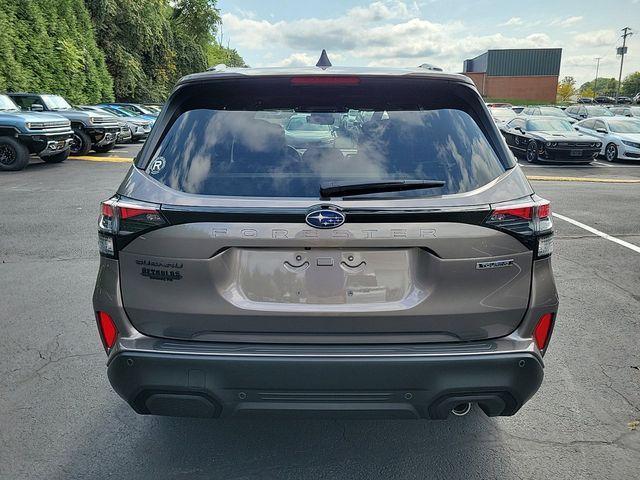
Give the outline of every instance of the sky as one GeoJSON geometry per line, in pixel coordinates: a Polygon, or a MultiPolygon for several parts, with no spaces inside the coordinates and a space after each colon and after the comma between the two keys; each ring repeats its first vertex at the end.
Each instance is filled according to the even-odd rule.
{"type": "Polygon", "coordinates": [[[326,49],[333,64],[349,66],[416,66],[425,62],[435,64],[450,72],[461,72],[463,60],[479,55],[488,49],[505,48],[542,48],[559,47],[563,48],[561,76],[572,75],[579,84],[595,78],[596,57],[601,57],[599,77],[618,77],[620,61],[615,48],[621,44],[621,28],[630,26],[637,34],[627,39],[628,54],[625,58],[623,76],[640,69],[640,0],[611,0],[607,2],[587,0],[512,0],[508,1],[426,0],[421,1],[401,0],[295,0],[217,0],[223,21],[222,33],[223,43],[235,47],[251,67],[315,65],[322,48],[326,49]]]}

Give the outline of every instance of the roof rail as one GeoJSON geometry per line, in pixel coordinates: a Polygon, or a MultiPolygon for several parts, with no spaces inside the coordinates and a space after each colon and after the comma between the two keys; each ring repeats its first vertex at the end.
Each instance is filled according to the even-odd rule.
{"type": "Polygon", "coordinates": [[[432,71],[443,72],[443,69],[440,67],[436,66],[432,64],[426,63],[424,63],[418,66],[418,68],[420,68],[432,71]]]}
{"type": "Polygon", "coordinates": [[[207,71],[223,71],[227,69],[227,68],[226,64],[222,63],[208,68],[207,71]]]}

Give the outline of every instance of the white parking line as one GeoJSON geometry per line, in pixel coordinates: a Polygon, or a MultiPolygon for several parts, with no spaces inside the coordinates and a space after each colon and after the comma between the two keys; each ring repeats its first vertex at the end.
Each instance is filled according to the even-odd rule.
{"type": "Polygon", "coordinates": [[[625,241],[612,236],[580,222],[560,214],[556,213],[552,213],[553,216],[572,224],[589,232],[594,234],[630,249],[636,252],[636,253],[640,253],[640,247],[625,241]]]}

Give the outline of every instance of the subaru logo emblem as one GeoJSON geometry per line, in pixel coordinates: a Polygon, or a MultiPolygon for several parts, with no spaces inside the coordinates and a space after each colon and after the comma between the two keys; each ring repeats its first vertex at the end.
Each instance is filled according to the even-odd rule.
{"type": "Polygon", "coordinates": [[[345,215],[338,211],[324,208],[311,211],[306,217],[306,223],[314,228],[329,229],[341,226],[345,221],[345,215]]]}

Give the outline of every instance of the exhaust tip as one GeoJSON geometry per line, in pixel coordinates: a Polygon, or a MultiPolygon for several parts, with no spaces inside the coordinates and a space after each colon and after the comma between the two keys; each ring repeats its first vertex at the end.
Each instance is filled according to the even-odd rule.
{"type": "Polygon", "coordinates": [[[471,402],[465,402],[467,403],[462,403],[455,406],[451,411],[455,416],[464,416],[468,414],[470,412],[471,408],[471,402]]]}

